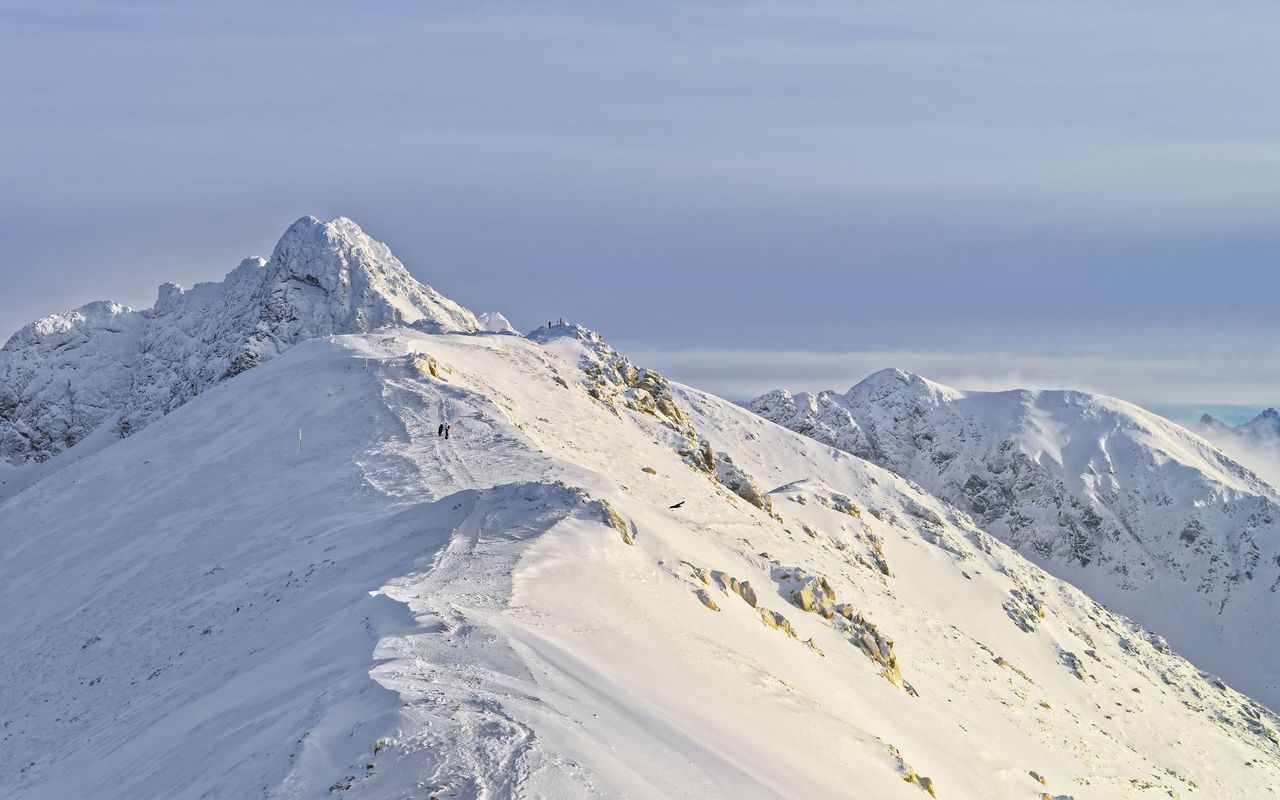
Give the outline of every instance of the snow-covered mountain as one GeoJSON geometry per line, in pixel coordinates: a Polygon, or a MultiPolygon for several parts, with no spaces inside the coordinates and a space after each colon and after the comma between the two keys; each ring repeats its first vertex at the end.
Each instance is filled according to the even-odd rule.
{"type": "Polygon", "coordinates": [[[246,259],[220,283],[201,283],[186,291],[171,283],[161,286],[154,308],[137,312],[113,302],[98,301],[66,313],[49,316],[20,329],[0,350],[0,460],[16,463],[47,460],[106,425],[125,436],[186,402],[210,386],[277,355],[298,342],[330,334],[366,331],[393,324],[445,331],[475,331],[481,326],[472,313],[413,278],[385,245],[371,239],[352,221],[341,217],[325,223],[308,216],[294,223],[280,240],[269,260],[246,259]]]}
{"type": "Polygon", "coordinates": [[[1235,431],[1252,439],[1270,444],[1280,444],[1280,413],[1274,408],[1268,408],[1249,421],[1235,427],[1235,431]]]}
{"type": "Polygon", "coordinates": [[[1233,427],[1207,414],[1203,415],[1192,429],[1221,449],[1232,458],[1259,474],[1273,486],[1280,486],[1280,413],[1273,408],[1268,408],[1247,422],[1233,427]]]}
{"type": "MultiPolygon", "coordinates": [[[[122,440],[102,432],[41,464],[41,475],[0,503],[0,791],[11,798],[799,797],[1000,798],[1260,797],[1280,786],[1280,717],[1174,653],[1165,641],[1048,574],[976,526],[972,518],[893,473],[634,364],[589,329],[559,324],[525,337],[467,330],[471,315],[460,308],[454,325],[409,326],[396,319],[376,330],[290,339],[253,367],[216,381],[122,440]]],[[[82,350],[81,368],[116,363],[118,350],[85,335],[82,350]]],[[[107,420],[134,408],[132,392],[101,408],[107,420]]],[[[60,355],[29,356],[34,367],[60,355]]]]}
{"type": "Polygon", "coordinates": [[[1198,433],[1224,449],[1233,448],[1242,448],[1246,451],[1253,451],[1261,455],[1269,455],[1272,459],[1280,458],[1280,413],[1274,408],[1268,408],[1248,421],[1233,427],[1207,413],[1201,416],[1193,429],[1198,433]]]}
{"type": "Polygon", "coordinates": [[[754,400],[750,407],[764,417],[899,473],[972,515],[979,525],[1057,576],[1067,579],[1110,607],[1167,636],[1177,651],[1273,705],[1280,703],[1280,638],[1271,622],[1280,606],[1280,501],[1276,490],[1199,436],[1125,401],[1073,391],[965,392],[898,370],[883,370],[844,393],[795,394],[777,390],[754,400]]]}

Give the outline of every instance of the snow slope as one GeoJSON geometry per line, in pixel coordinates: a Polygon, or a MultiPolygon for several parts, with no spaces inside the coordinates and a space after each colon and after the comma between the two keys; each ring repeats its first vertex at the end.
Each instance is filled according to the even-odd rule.
{"type": "Polygon", "coordinates": [[[293,224],[276,245],[270,260],[246,259],[220,283],[201,283],[186,291],[171,283],[161,286],[154,308],[136,312],[113,302],[94,302],[74,311],[48,317],[21,328],[0,350],[0,462],[46,461],[104,426],[123,437],[179,406],[208,387],[275,356],[298,342],[322,335],[372,330],[387,325],[414,325],[435,330],[473,331],[481,327],[473,314],[412,277],[386,246],[371,239],[351,220],[339,218],[325,222],[307,216],[293,224]]]}
{"type": "Polygon", "coordinates": [[[882,370],[845,393],[792,394],[779,390],[753,400],[751,407],[766,418],[889,468],[976,517],[978,524],[1054,574],[1075,584],[1097,599],[1167,637],[1177,651],[1274,707],[1280,704],[1280,638],[1271,622],[1280,603],[1280,500],[1275,489],[1198,436],[1169,421],[1120,400],[1072,391],[963,392],[899,370],[882,370]]]}
{"type": "Polygon", "coordinates": [[[784,797],[956,798],[1269,796],[1280,782],[1276,716],[1173,654],[1160,638],[1113,614],[976,528],[971,519],[891,473],[633,365],[591,332],[567,325],[531,340],[511,335],[430,333],[403,327],[310,340],[209,390],[135,434],[60,468],[0,504],[0,790],[14,798],[784,797]]]}

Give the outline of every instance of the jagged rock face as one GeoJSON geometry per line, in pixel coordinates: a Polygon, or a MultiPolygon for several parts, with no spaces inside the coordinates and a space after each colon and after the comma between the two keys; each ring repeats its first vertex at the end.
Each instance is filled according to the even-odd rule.
{"type": "Polygon", "coordinates": [[[108,302],[94,302],[72,312],[47,317],[20,329],[0,351],[0,457],[10,461],[46,458],[86,438],[117,405],[130,384],[139,356],[139,345],[147,320],[124,306],[108,302]]]}
{"type": "Polygon", "coordinates": [[[1242,617],[1263,618],[1273,613],[1280,581],[1280,499],[1274,489],[1195,434],[1123,401],[1071,391],[962,392],[898,370],[885,370],[845,392],[792,395],[779,389],[753,401],[750,408],[768,419],[893,470],[971,514],[979,524],[1057,574],[1076,583],[1108,604],[1169,636],[1182,652],[1216,670],[1229,668],[1223,652],[1238,646],[1280,665],[1280,643],[1256,637],[1242,617]]]}
{"type": "Polygon", "coordinates": [[[679,405],[669,382],[659,373],[636,365],[619,353],[596,332],[576,324],[560,324],[537,329],[527,334],[528,338],[554,350],[558,349],[571,360],[575,360],[586,375],[585,389],[592,397],[612,408],[615,403],[665,421],[675,430],[691,439],[696,439],[696,434],[685,411],[679,405]]]}
{"type": "Polygon", "coordinates": [[[731,458],[725,453],[715,453],[715,474],[717,478],[725,487],[756,507],[768,513],[772,513],[772,501],[768,493],[761,489],[757,481],[738,466],[732,462],[731,458]]]}
{"type": "Polygon", "coordinates": [[[115,303],[95,302],[73,311],[48,317],[20,329],[0,351],[0,458],[13,463],[50,458],[107,424],[124,436],[178,407],[211,385],[270,359],[300,341],[327,335],[367,331],[390,325],[410,325],[436,331],[475,331],[480,325],[472,313],[414,279],[386,246],[369,238],[355,223],[342,217],[326,222],[307,216],[292,225],[278,243],[270,259],[246,259],[221,282],[198,284],[186,292],[172,283],[162,285],[154,308],[137,312],[115,303]]]}

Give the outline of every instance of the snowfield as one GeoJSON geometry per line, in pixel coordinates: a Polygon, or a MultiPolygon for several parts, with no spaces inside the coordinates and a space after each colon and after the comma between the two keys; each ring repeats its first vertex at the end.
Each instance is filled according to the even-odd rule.
{"type": "Polygon", "coordinates": [[[1035,566],[956,509],[892,472],[630,363],[593,332],[566,324],[525,337],[479,330],[428,330],[382,321],[363,330],[300,338],[119,438],[114,416],[133,408],[123,395],[82,442],[45,461],[20,460],[0,513],[0,790],[14,798],[498,798],[733,797],[998,798],[1269,797],[1280,784],[1280,718],[1174,653],[1164,641],[1035,566]]]}

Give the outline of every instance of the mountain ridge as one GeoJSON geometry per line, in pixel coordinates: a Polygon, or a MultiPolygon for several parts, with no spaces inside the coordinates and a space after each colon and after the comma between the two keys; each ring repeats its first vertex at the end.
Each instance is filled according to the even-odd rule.
{"type": "Polygon", "coordinates": [[[959,391],[904,372],[884,371],[842,393],[796,394],[777,389],[752,401],[748,407],[770,420],[893,470],[973,515],[979,524],[1058,576],[1075,583],[1111,607],[1166,635],[1178,650],[1245,686],[1258,697],[1280,699],[1274,668],[1280,667],[1280,642],[1251,623],[1270,613],[1280,578],[1280,492],[1196,434],[1122,400],[1068,390],[959,391]]]}
{"type": "Polygon", "coordinates": [[[674,383],[656,390],[679,408],[675,421],[645,401],[655,383],[592,332],[567,325],[542,337],[433,334],[405,327],[313,339],[216,386],[125,440],[112,444],[0,503],[0,602],[12,612],[0,620],[0,707],[18,710],[0,736],[0,783],[16,796],[227,796],[393,798],[407,795],[773,797],[860,788],[878,797],[1132,796],[1134,781],[1190,797],[1261,791],[1280,775],[1280,717],[1175,655],[1163,640],[1054,579],[973,525],[973,520],[895,474],[780,428],[721,399],[674,383]],[[772,511],[759,507],[685,454],[695,440],[770,492],[772,511]],[[449,441],[436,434],[440,419],[454,424],[449,441]]]}
{"type": "Polygon", "coordinates": [[[97,301],[70,312],[51,315],[21,328],[0,349],[0,460],[16,463],[47,460],[90,435],[98,426],[111,425],[124,437],[191,399],[206,388],[276,356],[298,342],[319,336],[372,330],[389,325],[412,325],[438,330],[473,331],[481,327],[475,315],[412,277],[386,246],[368,237],[354,222],[341,216],[325,223],[309,215],[292,224],[277,243],[270,259],[245,259],[221,281],[197,283],[187,291],[172,283],[161,284],[154,307],[139,312],[109,301],[97,301]]]}
{"type": "MultiPolygon", "coordinates": [[[[1280,715],[1174,652],[1165,639],[1038,568],[960,509],[907,478],[634,363],[589,328],[564,323],[513,336],[493,314],[483,320],[399,275],[400,264],[341,222],[303,218],[268,260],[247,260],[222,283],[162,289],[158,313],[98,304],[47,325],[3,357],[51,382],[82,380],[75,403],[18,419],[58,427],[97,389],[99,424],[28,467],[0,504],[0,747],[0,784],[9,796],[354,798],[555,796],[568,798],[845,796],[851,786],[874,797],[1131,797],[1136,787],[1171,796],[1257,796],[1280,783],[1280,715]],[[140,419],[123,439],[109,421],[140,419]]],[[[972,396],[889,371],[850,397],[897,398],[911,435],[928,434],[913,416],[972,396]]],[[[895,453],[889,415],[865,425],[880,453],[895,453]]],[[[1050,448],[1052,429],[1043,415],[1034,420],[1050,448]]]]}

